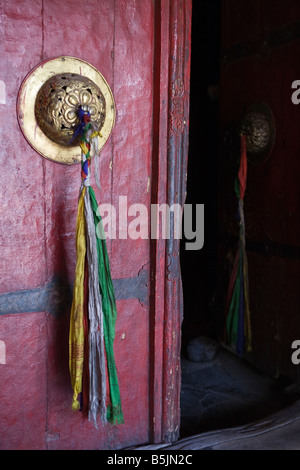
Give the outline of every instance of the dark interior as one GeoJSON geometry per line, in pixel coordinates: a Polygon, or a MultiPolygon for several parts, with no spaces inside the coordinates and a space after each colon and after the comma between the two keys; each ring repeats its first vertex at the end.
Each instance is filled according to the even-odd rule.
{"type": "Polygon", "coordinates": [[[258,367],[245,355],[239,357],[224,345],[224,327],[225,323],[224,300],[228,287],[229,278],[224,275],[224,261],[221,248],[223,241],[224,229],[220,223],[220,201],[224,197],[222,183],[223,147],[224,137],[220,129],[220,106],[219,95],[220,91],[224,94],[227,90],[220,90],[220,71],[222,2],[218,0],[198,0],[193,2],[190,109],[190,130],[187,193],[186,204],[204,204],[205,216],[203,249],[196,251],[185,250],[185,238],[183,237],[181,247],[181,264],[184,300],[184,315],[182,327],[182,353],[181,436],[191,435],[208,430],[243,424],[265,416],[287,405],[300,397],[299,388],[293,379],[284,374],[274,375],[258,367]]]}
{"type": "Polygon", "coordinates": [[[204,204],[205,215],[204,234],[204,245],[202,249],[197,251],[181,249],[181,263],[183,280],[185,313],[183,323],[183,348],[190,337],[201,334],[208,336],[217,337],[220,332],[220,326],[212,314],[212,305],[215,294],[217,274],[218,230],[218,172],[219,150],[219,110],[218,93],[220,73],[219,66],[220,48],[221,8],[219,0],[193,2],[192,31],[190,112],[190,129],[187,192],[186,204],[204,204]]]}

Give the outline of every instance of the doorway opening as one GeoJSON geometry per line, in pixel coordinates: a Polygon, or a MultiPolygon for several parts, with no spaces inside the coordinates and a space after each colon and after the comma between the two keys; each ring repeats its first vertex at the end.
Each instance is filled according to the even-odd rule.
{"type": "Polygon", "coordinates": [[[227,293],[229,277],[224,276],[224,261],[220,253],[221,236],[219,211],[220,191],[218,182],[220,181],[221,141],[219,126],[220,104],[219,95],[227,90],[220,90],[220,69],[222,0],[195,0],[193,4],[192,29],[189,154],[186,204],[204,204],[204,246],[200,251],[185,250],[185,238],[181,244],[181,266],[184,302],[184,315],[182,327],[182,378],[181,401],[181,437],[207,431],[245,424],[261,418],[288,405],[300,397],[299,386],[294,386],[291,380],[284,376],[276,377],[268,376],[256,368],[247,360],[239,357],[224,346],[224,299],[227,293]]]}

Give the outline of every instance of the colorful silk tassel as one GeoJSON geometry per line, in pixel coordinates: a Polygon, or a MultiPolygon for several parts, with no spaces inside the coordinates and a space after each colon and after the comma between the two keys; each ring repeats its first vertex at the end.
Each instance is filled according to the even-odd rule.
{"type": "Polygon", "coordinates": [[[248,274],[248,264],[245,246],[245,225],[243,204],[246,187],[247,169],[246,135],[241,135],[241,156],[238,177],[235,183],[235,190],[238,201],[239,223],[239,243],[237,252],[235,258],[230,280],[227,298],[226,315],[226,343],[241,356],[244,350],[251,351],[252,347],[252,340],[250,314],[249,299],[248,274]]]}
{"type": "MultiPolygon", "coordinates": [[[[104,232],[94,191],[90,185],[91,147],[94,151],[95,161],[98,157],[97,152],[97,141],[99,133],[90,120],[89,113],[79,109],[79,115],[80,123],[76,130],[76,136],[80,136],[80,145],[82,153],[81,173],[82,179],[78,208],[76,230],[76,251],[77,255],[76,270],[70,321],[69,348],[69,363],[73,395],[72,409],[77,410],[81,409],[97,427],[97,419],[99,415],[102,422],[108,421],[115,424],[124,423],[114,355],[113,346],[117,313],[114,291],[112,282],[104,232]]],[[[95,177],[99,188],[99,171],[96,165],[95,177]]]]}

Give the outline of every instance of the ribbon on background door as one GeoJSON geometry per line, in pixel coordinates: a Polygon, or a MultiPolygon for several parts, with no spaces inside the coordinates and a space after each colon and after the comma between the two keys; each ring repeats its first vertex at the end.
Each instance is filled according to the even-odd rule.
{"type": "Polygon", "coordinates": [[[239,240],[229,284],[226,307],[226,343],[240,355],[243,353],[244,349],[251,352],[252,346],[251,321],[250,317],[249,296],[248,263],[245,245],[245,229],[244,208],[243,210],[247,178],[247,159],[246,136],[242,133],[240,146],[241,150],[239,170],[238,175],[235,181],[235,191],[238,201],[239,229],[239,240]]]}

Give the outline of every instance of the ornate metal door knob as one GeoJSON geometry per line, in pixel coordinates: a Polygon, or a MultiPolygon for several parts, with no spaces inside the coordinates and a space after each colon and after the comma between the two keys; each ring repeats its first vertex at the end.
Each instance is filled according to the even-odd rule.
{"type": "Polygon", "coordinates": [[[246,135],[247,158],[252,163],[260,163],[266,160],[270,154],[273,148],[275,139],[275,127],[274,118],[272,113],[268,106],[263,103],[254,103],[247,111],[242,120],[241,127],[241,133],[246,135]]]}
{"type": "Polygon", "coordinates": [[[57,162],[69,164],[80,162],[81,154],[77,139],[74,132],[79,122],[78,111],[80,107],[89,111],[91,119],[101,133],[98,144],[99,151],[108,139],[115,122],[115,105],[112,93],[105,79],[98,70],[86,62],[74,57],[58,57],[40,63],[27,75],[20,88],[17,105],[19,125],[26,139],[35,150],[43,156],[57,162]]]}

